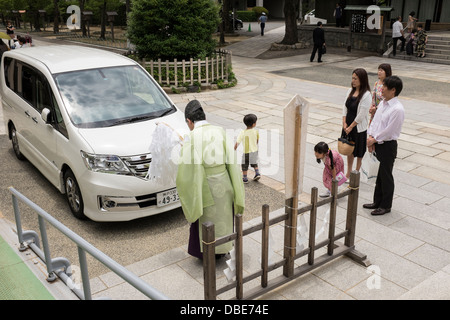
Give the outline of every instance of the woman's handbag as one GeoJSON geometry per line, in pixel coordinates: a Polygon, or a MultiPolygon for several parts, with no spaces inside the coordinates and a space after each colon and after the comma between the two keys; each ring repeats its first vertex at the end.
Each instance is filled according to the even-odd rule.
{"type": "Polygon", "coordinates": [[[322,48],[322,52],[320,53],[325,54],[326,54],[327,50],[326,49],[326,45],[323,45],[322,48]]]}
{"type": "Polygon", "coordinates": [[[343,172],[341,170],[340,172],[336,174],[336,179],[338,182],[338,186],[341,186],[345,181],[346,183],[347,179],[343,172]]]}
{"type": "Polygon", "coordinates": [[[341,138],[338,139],[338,152],[343,155],[347,155],[347,156],[352,154],[355,147],[355,142],[353,141],[351,141],[350,137],[346,134],[344,130],[342,130],[341,138]]]}

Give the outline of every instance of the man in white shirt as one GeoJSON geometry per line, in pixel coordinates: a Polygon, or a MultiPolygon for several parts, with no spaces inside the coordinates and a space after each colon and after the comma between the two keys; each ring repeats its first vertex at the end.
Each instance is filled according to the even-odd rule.
{"type": "Polygon", "coordinates": [[[405,47],[405,43],[406,41],[404,37],[403,25],[401,22],[402,18],[399,16],[396,21],[393,25],[392,29],[393,47],[393,56],[396,56],[396,51],[399,38],[402,43],[400,51],[404,51],[405,47]]]}
{"type": "Polygon", "coordinates": [[[363,207],[367,209],[376,209],[370,213],[373,215],[382,215],[391,211],[392,203],[394,192],[394,178],[392,174],[394,162],[397,154],[397,140],[400,135],[403,122],[404,122],[404,108],[398,98],[403,86],[401,79],[396,76],[386,77],[383,83],[383,100],[379,105],[371,124],[370,125],[367,132],[368,137],[367,141],[368,151],[371,152],[375,151],[377,158],[380,162],[373,198],[373,203],[369,204],[364,204],[363,207]]]}

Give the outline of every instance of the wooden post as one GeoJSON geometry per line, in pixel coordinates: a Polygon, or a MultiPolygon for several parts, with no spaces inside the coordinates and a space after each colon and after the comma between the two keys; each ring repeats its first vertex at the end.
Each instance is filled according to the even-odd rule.
{"type": "Polygon", "coordinates": [[[312,207],[310,213],[310,220],[309,241],[309,249],[310,251],[308,255],[308,262],[309,266],[314,264],[314,259],[315,249],[314,251],[315,243],[316,231],[317,211],[318,191],[317,187],[313,187],[311,191],[311,201],[312,207]]]}
{"type": "Polygon", "coordinates": [[[211,82],[214,82],[215,81],[214,66],[214,57],[212,57],[211,60],[211,82]]]}
{"type": "MultiPolygon", "coordinates": [[[[350,194],[348,197],[346,226],[347,234],[345,238],[344,244],[349,247],[354,247],[355,241],[356,222],[357,216],[358,199],[359,193],[360,177],[360,173],[357,171],[352,171],[350,175],[350,182],[349,187],[351,190],[350,194]]],[[[361,253],[355,249],[345,254],[356,262],[366,267],[371,264],[366,255],[361,253]]]]}
{"type": "Polygon", "coordinates": [[[355,233],[357,212],[357,208],[359,192],[359,188],[360,178],[359,180],[360,173],[356,171],[352,171],[350,175],[350,180],[349,187],[351,190],[349,197],[348,195],[347,212],[346,229],[348,232],[345,238],[345,245],[350,247],[354,245],[355,237],[355,233]]]}
{"type": "Polygon", "coordinates": [[[217,79],[220,79],[219,68],[219,62],[220,52],[216,59],[216,75],[217,79]]]}
{"type": "Polygon", "coordinates": [[[191,85],[195,84],[194,83],[193,76],[193,60],[194,59],[190,58],[190,77],[191,85]]]}
{"type": "Polygon", "coordinates": [[[336,224],[336,218],[337,200],[338,182],[334,179],[332,182],[332,187],[331,194],[332,200],[330,204],[330,213],[329,234],[329,240],[328,249],[327,251],[329,256],[333,255],[334,247],[334,240],[336,224]]]}
{"type": "Polygon", "coordinates": [[[222,53],[221,58],[221,75],[222,79],[226,79],[224,77],[224,57],[222,53]]]}
{"type": "Polygon", "coordinates": [[[299,193],[301,192],[301,187],[304,168],[304,157],[306,145],[306,126],[308,107],[307,101],[296,95],[283,110],[284,122],[284,135],[285,155],[284,159],[285,167],[285,202],[287,218],[285,222],[284,255],[285,262],[283,268],[283,275],[290,278],[294,272],[294,263],[296,252],[297,222],[299,193]]]}
{"type": "Polygon", "coordinates": [[[209,84],[209,60],[207,56],[206,59],[205,63],[206,79],[206,84],[209,84]]]}
{"type": "Polygon", "coordinates": [[[293,196],[290,202],[289,209],[289,215],[287,227],[284,231],[288,233],[288,235],[285,239],[285,247],[287,246],[288,251],[284,251],[287,253],[285,266],[284,271],[284,275],[288,277],[292,276],[294,271],[294,263],[296,251],[297,222],[298,211],[299,175],[300,149],[299,147],[301,135],[301,122],[300,107],[298,104],[296,107],[295,128],[294,143],[295,141],[294,158],[293,183],[293,196]]]}
{"type": "Polygon", "coordinates": [[[182,62],[182,66],[183,80],[183,84],[182,84],[183,86],[186,82],[186,74],[185,63],[185,59],[183,59],[182,62]]]}
{"type": "Polygon", "coordinates": [[[166,60],[166,77],[167,85],[171,86],[170,85],[170,77],[169,73],[170,69],[169,71],[170,67],[169,60],[166,60]]]}
{"type": "Polygon", "coordinates": [[[265,203],[262,208],[262,241],[261,264],[262,273],[261,280],[261,285],[263,288],[267,287],[268,281],[268,269],[269,247],[269,206],[265,203]]]}
{"type": "Polygon", "coordinates": [[[205,300],[216,300],[216,270],[215,251],[215,233],[214,224],[211,222],[205,222],[202,226],[202,234],[203,256],[204,285],[204,294],[205,300]]]}
{"type": "Polygon", "coordinates": [[[174,60],[174,67],[175,87],[178,87],[178,78],[177,71],[178,73],[177,69],[178,63],[176,57],[174,60]]]}
{"type": "Polygon", "coordinates": [[[161,60],[159,57],[158,62],[158,67],[159,79],[159,83],[162,84],[162,75],[161,64],[161,60]]]}
{"type": "Polygon", "coordinates": [[[198,64],[198,80],[200,86],[201,83],[201,79],[202,81],[201,76],[201,61],[199,58],[197,62],[198,64]]]}
{"type": "Polygon", "coordinates": [[[235,259],[236,267],[236,299],[243,299],[243,225],[242,221],[243,219],[241,214],[235,216],[235,226],[236,232],[235,249],[235,253],[236,261],[235,259]]]}

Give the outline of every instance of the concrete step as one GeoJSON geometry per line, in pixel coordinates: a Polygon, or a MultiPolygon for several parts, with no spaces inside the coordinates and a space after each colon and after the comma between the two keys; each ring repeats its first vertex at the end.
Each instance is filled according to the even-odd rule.
{"type": "Polygon", "coordinates": [[[448,50],[439,50],[430,48],[427,46],[425,51],[428,56],[428,54],[432,55],[437,58],[444,59],[449,59],[450,57],[450,49],[448,50]]]}
{"type": "Polygon", "coordinates": [[[431,40],[435,41],[450,42],[450,36],[444,36],[432,35],[428,35],[429,42],[431,40]]]}
{"type": "Polygon", "coordinates": [[[407,55],[402,52],[401,54],[397,54],[395,57],[391,55],[388,57],[395,59],[423,62],[439,64],[443,64],[450,65],[450,59],[442,59],[435,57],[431,56],[427,53],[425,58],[420,58],[415,55],[407,55]]]}
{"type": "Polygon", "coordinates": [[[383,55],[391,58],[416,61],[450,65],[450,36],[446,34],[428,34],[428,40],[425,51],[427,57],[423,58],[419,58],[416,56],[416,52],[410,56],[406,55],[406,52],[399,52],[400,42],[397,51],[397,56],[395,57],[392,56],[392,47],[383,55]]]}
{"type": "Polygon", "coordinates": [[[447,45],[435,44],[431,42],[428,42],[427,44],[427,48],[434,49],[436,49],[444,51],[450,51],[450,45],[447,45]]]}

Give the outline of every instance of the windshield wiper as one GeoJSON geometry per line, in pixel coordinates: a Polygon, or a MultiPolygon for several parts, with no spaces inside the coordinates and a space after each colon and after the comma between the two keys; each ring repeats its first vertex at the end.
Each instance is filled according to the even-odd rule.
{"type": "Polygon", "coordinates": [[[174,107],[173,105],[170,109],[166,110],[165,110],[160,114],[157,115],[157,117],[161,117],[172,112],[173,110],[174,112],[174,107]]]}
{"type": "Polygon", "coordinates": [[[109,126],[113,126],[126,123],[131,123],[140,121],[148,119],[153,117],[145,116],[138,116],[140,117],[136,117],[125,119],[120,120],[116,121],[109,126]]]}

